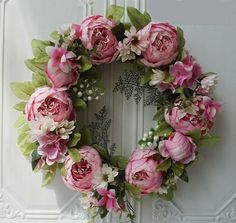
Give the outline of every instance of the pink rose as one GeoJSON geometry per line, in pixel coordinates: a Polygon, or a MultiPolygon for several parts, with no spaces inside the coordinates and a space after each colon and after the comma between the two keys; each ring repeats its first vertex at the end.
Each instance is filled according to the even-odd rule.
{"type": "Polygon", "coordinates": [[[148,42],[149,40],[149,45],[143,54],[144,58],[140,60],[142,61],[141,62],[147,66],[156,68],[157,67],[171,63],[176,57],[178,53],[177,31],[175,27],[167,23],[162,23],[152,22],[145,26],[142,30],[143,33],[149,33],[148,42]]]}
{"type": "Polygon", "coordinates": [[[108,211],[112,211],[116,212],[120,209],[119,205],[115,196],[116,194],[114,189],[107,190],[103,188],[98,188],[97,191],[100,196],[102,196],[103,197],[99,200],[98,205],[99,206],[106,206],[106,208],[108,211]]]}
{"type": "Polygon", "coordinates": [[[46,51],[50,58],[47,65],[46,72],[50,80],[55,88],[65,87],[69,87],[76,84],[79,77],[79,74],[77,70],[80,66],[78,62],[79,57],[78,59],[77,57],[72,51],[68,51],[64,48],[48,46],[47,48],[46,46],[46,51]]]}
{"type": "Polygon", "coordinates": [[[179,132],[174,132],[169,136],[168,140],[165,140],[160,143],[160,149],[159,147],[160,153],[163,157],[170,157],[175,161],[180,162],[184,164],[187,164],[195,159],[195,155],[196,145],[195,145],[190,137],[186,136],[179,132]]]}
{"type": "Polygon", "coordinates": [[[157,151],[149,149],[145,149],[141,150],[135,150],[131,157],[125,171],[125,177],[127,182],[136,186],[140,189],[142,194],[147,194],[153,192],[159,188],[161,186],[162,182],[162,173],[157,171],[156,169],[159,163],[158,162],[154,155],[158,152],[157,151]]]}
{"type": "Polygon", "coordinates": [[[67,157],[65,161],[66,176],[62,178],[64,182],[69,188],[82,192],[87,192],[91,191],[93,187],[93,183],[94,175],[95,174],[101,169],[102,162],[100,157],[97,151],[93,148],[89,146],[82,146],[79,150],[79,152],[82,158],[80,162],[78,163],[74,163],[70,156],[67,157]]]}
{"type": "Polygon", "coordinates": [[[26,115],[28,121],[35,120],[41,116],[49,116],[56,122],[60,122],[64,120],[70,120],[73,114],[73,107],[71,99],[70,99],[68,94],[64,91],[60,89],[56,89],[47,87],[41,87],[43,88],[38,88],[31,96],[27,104],[25,109],[26,115]]]}
{"type": "Polygon", "coordinates": [[[175,78],[174,82],[173,82],[175,86],[180,86],[186,88],[191,88],[196,80],[199,78],[202,73],[202,71],[201,67],[191,55],[187,54],[187,56],[181,61],[177,61],[174,65],[170,66],[170,74],[175,78]]]}
{"type": "Polygon", "coordinates": [[[65,159],[65,155],[67,151],[67,141],[60,138],[60,136],[50,133],[40,137],[39,140],[38,154],[41,155],[43,160],[46,160],[46,162],[48,165],[52,165],[57,162],[59,163],[63,163],[65,159]]]}
{"type": "Polygon", "coordinates": [[[80,31],[80,38],[85,48],[89,50],[94,50],[96,51],[92,53],[91,58],[92,63],[97,65],[105,63],[109,63],[115,60],[118,55],[118,52],[117,47],[118,43],[115,36],[113,34],[111,30],[115,25],[113,21],[103,17],[104,16],[97,15],[93,15],[95,16],[90,16],[84,19],[81,24],[80,31]]]}
{"type": "Polygon", "coordinates": [[[204,134],[209,131],[213,127],[215,119],[216,113],[220,111],[222,107],[220,103],[215,101],[214,101],[208,97],[204,96],[204,97],[200,96],[194,101],[192,106],[192,110],[193,111],[189,112],[182,108],[180,108],[176,106],[174,107],[170,110],[166,110],[165,113],[165,119],[168,124],[177,131],[178,131],[184,134],[195,131],[200,131],[204,134]]]}

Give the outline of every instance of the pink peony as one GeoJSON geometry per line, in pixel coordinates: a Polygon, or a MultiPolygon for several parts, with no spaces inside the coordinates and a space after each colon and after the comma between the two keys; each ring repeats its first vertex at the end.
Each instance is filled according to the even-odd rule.
{"type": "Polygon", "coordinates": [[[107,190],[103,188],[98,188],[97,190],[98,194],[102,196],[103,197],[99,200],[98,205],[99,206],[106,206],[106,208],[108,211],[112,211],[117,212],[120,208],[118,204],[117,200],[115,196],[116,194],[115,195],[115,190],[113,189],[107,190]]]}
{"type": "Polygon", "coordinates": [[[89,50],[94,50],[94,51],[91,55],[91,60],[93,64],[97,64],[97,65],[105,63],[109,63],[115,60],[118,55],[118,52],[117,47],[118,43],[115,36],[113,34],[111,30],[115,25],[113,21],[103,17],[103,16],[98,15],[94,15],[86,18],[82,21],[80,29],[80,38],[85,48],[89,50]]]}
{"type": "Polygon", "coordinates": [[[178,131],[184,134],[195,131],[200,131],[204,134],[205,133],[212,128],[214,124],[215,118],[217,112],[221,111],[222,107],[220,103],[213,100],[206,96],[198,96],[194,102],[193,101],[192,110],[190,111],[186,111],[185,109],[177,107],[177,106],[174,107],[170,110],[166,110],[165,113],[165,119],[168,124],[177,131],[178,131]]]}
{"type": "Polygon", "coordinates": [[[67,151],[67,141],[60,138],[60,136],[50,133],[40,137],[39,140],[38,154],[42,156],[42,159],[46,161],[46,164],[51,165],[52,165],[57,162],[59,163],[63,163],[65,159],[65,155],[67,151]]]}
{"type": "Polygon", "coordinates": [[[72,51],[68,51],[64,48],[48,46],[47,48],[46,46],[46,51],[50,58],[47,65],[46,72],[50,80],[55,88],[65,87],[69,87],[77,83],[78,78],[79,76],[78,71],[76,71],[77,68],[81,68],[78,62],[79,57],[78,59],[76,56],[72,51]]]}
{"type": "Polygon", "coordinates": [[[65,161],[66,176],[62,178],[64,182],[69,188],[82,192],[87,192],[91,191],[94,185],[93,184],[94,174],[96,174],[101,168],[102,162],[100,157],[97,151],[93,148],[89,146],[82,146],[79,150],[79,152],[82,157],[81,161],[78,163],[74,163],[70,156],[67,157],[65,161]]]}
{"type": "Polygon", "coordinates": [[[191,55],[187,54],[187,56],[181,61],[177,61],[174,65],[170,66],[170,74],[175,78],[174,82],[173,82],[175,86],[178,86],[186,88],[191,88],[196,80],[199,78],[202,73],[202,71],[201,67],[191,55]]]}
{"type": "Polygon", "coordinates": [[[151,22],[140,31],[143,33],[149,33],[149,37],[148,38],[149,44],[147,48],[143,54],[144,58],[140,60],[144,65],[155,68],[164,65],[166,65],[172,62],[176,57],[178,53],[177,31],[175,27],[167,23],[163,23],[151,22]]]}
{"type": "Polygon", "coordinates": [[[195,155],[196,145],[195,145],[190,137],[186,136],[179,132],[174,132],[169,136],[168,140],[165,140],[160,143],[160,149],[159,147],[160,153],[163,157],[170,157],[175,161],[180,162],[184,164],[187,164],[195,159],[195,155]]]}
{"type": "Polygon", "coordinates": [[[125,177],[127,182],[136,186],[140,189],[142,194],[147,194],[153,192],[159,188],[161,186],[162,182],[162,173],[157,171],[156,169],[158,165],[158,161],[157,160],[154,156],[157,152],[157,151],[149,149],[145,149],[141,150],[135,150],[131,157],[125,171],[125,177]]]}
{"type": "Polygon", "coordinates": [[[72,117],[73,113],[73,107],[71,99],[70,99],[68,94],[64,91],[59,89],[55,89],[47,87],[41,87],[43,88],[38,88],[31,96],[27,104],[25,109],[26,115],[28,121],[35,120],[36,120],[41,116],[49,116],[56,122],[60,122],[64,120],[68,120],[72,117]]]}

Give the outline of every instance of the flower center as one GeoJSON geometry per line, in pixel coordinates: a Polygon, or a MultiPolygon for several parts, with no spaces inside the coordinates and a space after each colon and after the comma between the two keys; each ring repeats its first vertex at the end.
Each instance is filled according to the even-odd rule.
{"type": "Polygon", "coordinates": [[[42,103],[38,109],[38,113],[39,111],[43,116],[54,115],[59,113],[60,109],[60,105],[57,100],[56,100],[53,98],[46,98],[44,102],[42,103]]]}
{"type": "Polygon", "coordinates": [[[133,180],[143,181],[144,180],[148,179],[149,176],[148,175],[146,171],[145,170],[141,170],[141,171],[135,173],[132,178],[133,178],[133,180]]]}
{"type": "Polygon", "coordinates": [[[104,180],[102,181],[108,182],[108,174],[103,174],[102,179],[104,180]]]}
{"type": "Polygon", "coordinates": [[[73,179],[77,181],[84,178],[84,177],[92,172],[92,168],[91,166],[86,160],[82,159],[79,163],[76,163],[72,165],[72,167],[71,171],[73,179]]]}
{"type": "Polygon", "coordinates": [[[133,45],[137,45],[139,42],[138,37],[137,36],[133,36],[133,38],[131,42],[133,45]]]}
{"type": "Polygon", "coordinates": [[[154,44],[159,51],[161,52],[166,51],[171,44],[172,44],[171,38],[169,36],[161,34],[160,32],[157,36],[155,41],[154,44]]]}

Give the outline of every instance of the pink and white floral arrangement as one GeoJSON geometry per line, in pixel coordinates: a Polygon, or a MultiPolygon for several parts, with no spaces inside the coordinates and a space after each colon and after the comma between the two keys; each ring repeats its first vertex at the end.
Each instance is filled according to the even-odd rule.
{"type": "Polygon", "coordinates": [[[19,132],[18,143],[23,155],[31,157],[33,171],[42,170],[46,172],[43,185],[48,185],[54,178],[59,168],[64,183],[71,189],[82,193],[81,203],[89,211],[89,222],[93,222],[96,216],[104,217],[110,212],[125,214],[133,221],[135,213],[130,203],[130,198],[139,198],[150,193],[166,200],[171,200],[176,189],[176,182],[180,179],[188,181],[186,168],[196,160],[199,147],[210,145],[218,141],[218,137],[212,135],[208,132],[213,128],[216,115],[222,108],[221,104],[211,97],[217,81],[217,75],[213,73],[203,73],[202,68],[193,56],[184,49],[185,42],[182,29],[163,22],[153,22],[147,12],[142,13],[131,7],[126,8],[130,20],[129,24],[120,21],[124,13],[124,8],[112,5],[108,10],[106,17],[95,15],[87,17],[79,24],[74,24],[61,27],[51,34],[52,41],[32,40],[32,46],[34,58],[25,61],[28,68],[33,72],[32,81],[21,83],[12,83],[11,88],[14,94],[22,101],[14,107],[22,113],[16,123],[19,132]],[[86,108],[88,103],[93,100],[97,100],[105,93],[98,67],[102,64],[108,64],[115,61],[129,62],[143,71],[139,85],[148,88],[155,88],[161,95],[154,118],[156,125],[139,141],[140,149],[136,149],[130,158],[112,155],[107,149],[92,141],[88,128],[80,126],[77,120],[77,116],[80,111],[86,108]]]}

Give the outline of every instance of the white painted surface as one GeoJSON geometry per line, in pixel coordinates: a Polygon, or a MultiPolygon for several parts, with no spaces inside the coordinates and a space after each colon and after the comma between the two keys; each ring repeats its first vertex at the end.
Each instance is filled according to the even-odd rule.
{"type": "MultiPolygon", "coordinates": [[[[143,10],[147,8],[155,20],[168,21],[184,28],[187,41],[187,47],[202,65],[205,71],[214,71],[220,73],[220,83],[216,92],[216,97],[224,103],[224,112],[218,116],[216,133],[223,138],[218,145],[200,151],[201,159],[189,170],[190,184],[179,183],[175,199],[171,204],[146,197],[142,203],[137,205],[137,223],[172,222],[203,222],[207,223],[214,222],[236,222],[236,150],[235,146],[236,132],[236,121],[235,117],[236,107],[235,93],[236,75],[236,1],[232,0],[123,0],[36,0],[0,0],[0,121],[1,125],[0,146],[0,223],[27,222],[31,223],[66,222],[82,222],[85,217],[78,203],[78,195],[66,188],[59,178],[51,185],[45,188],[41,187],[42,174],[31,173],[30,163],[20,154],[16,144],[16,130],[12,127],[18,113],[11,108],[18,101],[11,93],[9,89],[9,83],[13,81],[22,81],[30,79],[30,73],[23,64],[24,59],[31,57],[30,43],[32,38],[47,39],[50,32],[61,24],[81,21],[84,16],[94,13],[104,14],[105,7],[111,3],[123,5],[133,5],[143,10]]],[[[112,94],[112,86],[124,69],[118,64],[104,67],[104,81],[107,89],[107,93],[102,100],[89,106],[87,118],[92,121],[93,114],[99,110],[104,103],[109,110],[113,121],[110,133],[112,141],[122,149],[116,152],[128,156],[132,149],[136,147],[137,142],[143,132],[148,130],[152,125],[153,108],[143,108],[142,103],[136,105],[134,101],[126,101],[124,97],[118,93],[112,94]]],[[[111,222],[111,218],[109,217],[103,222],[111,222]]],[[[113,219],[114,223],[119,222],[113,219]]]]}

